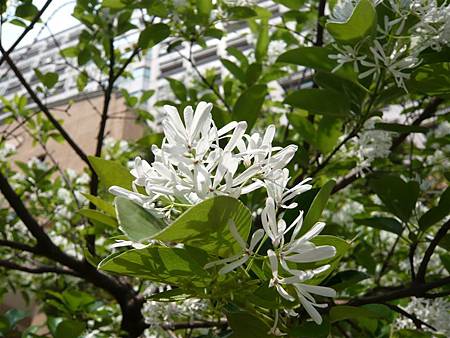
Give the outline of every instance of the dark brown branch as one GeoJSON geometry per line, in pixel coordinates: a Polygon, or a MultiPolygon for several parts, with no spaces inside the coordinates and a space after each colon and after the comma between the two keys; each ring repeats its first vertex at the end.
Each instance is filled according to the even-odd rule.
{"type": "Polygon", "coordinates": [[[415,315],[411,313],[409,313],[403,309],[396,305],[395,305],[387,303],[383,305],[385,305],[392,309],[394,311],[412,320],[417,329],[422,329],[422,326],[425,326],[429,328],[434,331],[436,331],[436,329],[432,326],[425,322],[421,320],[415,315]]]}
{"type": "Polygon", "coordinates": [[[229,325],[226,319],[223,319],[219,321],[191,321],[187,322],[169,323],[165,323],[160,326],[165,330],[176,330],[185,329],[206,328],[217,327],[221,328],[225,328],[229,325]]]}
{"type": "Polygon", "coordinates": [[[393,287],[390,291],[385,288],[383,292],[379,294],[371,295],[358,298],[349,301],[347,305],[359,306],[367,304],[385,303],[391,301],[403,298],[413,297],[424,297],[428,291],[450,284],[450,277],[445,277],[445,278],[438,280],[426,283],[422,283],[414,282],[408,285],[404,285],[393,287]]]}
{"type": "MultiPolygon", "coordinates": [[[[42,15],[48,7],[51,4],[52,0],[47,0],[47,1],[39,11],[30,23],[24,30],[22,33],[11,46],[6,52],[6,55],[10,55],[23,39],[34,27],[34,26],[40,19],[42,15]]],[[[2,65],[5,60],[5,56],[3,56],[0,60],[0,66],[2,65]]]]}
{"type": "MultiPolygon", "coordinates": [[[[437,110],[440,104],[444,102],[444,100],[440,98],[434,98],[423,111],[421,115],[411,124],[414,126],[418,126],[425,120],[433,116],[437,110]]],[[[360,176],[359,172],[355,172],[345,176],[342,180],[338,181],[331,194],[333,194],[345,188],[352,183],[357,180],[360,176]]],[[[403,133],[393,140],[392,145],[390,149],[392,151],[396,149],[399,145],[403,143],[406,138],[410,133],[403,133]]]]}
{"type": "Polygon", "coordinates": [[[57,246],[52,241],[41,226],[37,222],[30,213],[14,190],[13,190],[6,177],[0,171],[0,190],[8,202],[11,207],[37,241],[37,247],[40,251],[42,256],[60,264],[71,270],[75,271],[79,277],[106,291],[113,296],[120,306],[122,313],[122,318],[121,329],[129,333],[129,337],[139,337],[147,326],[141,312],[143,300],[133,289],[132,286],[105,274],[94,267],[87,262],[78,259],[65,253],[57,246]]]}
{"type": "Polygon", "coordinates": [[[315,46],[319,46],[319,47],[323,45],[324,28],[322,25],[321,20],[325,13],[326,1],[327,0],[320,0],[318,7],[318,13],[316,31],[316,37],[315,46]]]}
{"type": "Polygon", "coordinates": [[[435,250],[439,243],[448,232],[450,229],[450,220],[448,220],[438,231],[426,250],[423,258],[419,267],[416,278],[417,282],[423,283],[425,280],[425,276],[428,264],[435,250]]]}
{"type": "Polygon", "coordinates": [[[67,132],[51,113],[49,110],[42,102],[23,76],[20,71],[12,60],[6,53],[6,52],[0,44],[0,51],[3,55],[6,61],[18,79],[25,88],[32,99],[36,103],[38,107],[44,114],[61,135],[68,143],[80,158],[92,169],[92,168],[85,153],[71,137],[67,132]]]}
{"type": "Polygon", "coordinates": [[[8,269],[20,271],[35,274],[52,273],[70,275],[78,277],[80,276],[74,271],[67,269],[60,268],[55,266],[41,265],[33,267],[23,266],[7,260],[0,260],[0,267],[8,269]]]}
{"type": "Polygon", "coordinates": [[[5,240],[0,239],[0,246],[7,247],[17,250],[38,254],[40,253],[40,251],[37,247],[31,246],[21,243],[13,241],[5,240]]]}

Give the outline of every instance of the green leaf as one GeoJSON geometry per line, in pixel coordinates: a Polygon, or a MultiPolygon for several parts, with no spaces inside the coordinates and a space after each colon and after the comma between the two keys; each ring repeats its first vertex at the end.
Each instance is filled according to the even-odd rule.
{"type": "Polygon", "coordinates": [[[249,86],[257,82],[257,81],[261,74],[262,68],[261,64],[259,63],[252,63],[248,68],[246,74],[246,82],[249,86]]]}
{"type": "Polygon", "coordinates": [[[330,328],[330,323],[325,317],[323,321],[320,326],[311,321],[305,321],[298,326],[294,326],[293,328],[289,330],[289,334],[288,337],[295,338],[312,338],[310,337],[319,338],[325,338],[329,337],[331,326],[330,328]]]}
{"type": "Polygon", "coordinates": [[[27,27],[27,23],[25,21],[15,18],[17,19],[14,19],[8,22],[11,24],[18,26],[22,28],[26,28],[27,27]]]}
{"type": "Polygon", "coordinates": [[[212,1],[210,0],[197,0],[196,2],[198,11],[200,15],[208,16],[209,18],[209,15],[213,7],[212,1]]]}
{"type": "Polygon", "coordinates": [[[56,330],[54,334],[54,338],[77,338],[81,336],[85,329],[86,328],[84,323],[83,322],[67,319],[65,319],[57,325],[56,330]]]}
{"type": "Polygon", "coordinates": [[[440,198],[439,202],[437,206],[429,209],[425,214],[423,214],[419,220],[419,225],[421,230],[425,231],[434,224],[438,223],[440,221],[450,214],[450,187],[447,188],[442,194],[440,198]]]}
{"type": "Polygon", "coordinates": [[[207,286],[210,282],[208,272],[203,267],[208,261],[208,256],[204,251],[192,248],[187,246],[183,248],[153,246],[139,250],[134,249],[107,257],[99,264],[98,268],[102,270],[114,273],[151,280],[157,282],[179,286],[193,286],[202,287],[207,286]]]}
{"type": "Polygon", "coordinates": [[[77,57],[79,52],[77,47],[68,47],[60,51],[60,54],[64,57],[77,57]]]}
{"type": "Polygon", "coordinates": [[[81,71],[83,72],[80,72],[78,76],[77,75],[76,83],[78,91],[83,91],[86,86],[88,82],[88,76],[86,72],[85,71],[81,71]]]}
{"type": "Polygon", "coordinates": [[[170,28],[166,24],[160,23],[153,24],[147,25],[145,29],[141,32],[138,40],[138,44],[142,49],[146,49],[150,48],[154,46],[165,39],[170,35],[170,28]]]}
{"type": "Polygon", "coordinates": [[[35,74],[42,84],[49,89],[53,88],[58,81],[59,76],[58,75],[57,73],[51,72],[43,73],[38,69],[34,69],[35,74]]]}
{"type": "Polygon", "coordinates": [[[20,17],[24,19],[26,19],[30,21],[34,19],[38,13],[39,11],[37,7],[31,3],[28,3],[17,6],[15,13],[15,16],[20,17]]]}
{"type": "Polygon", "coordinates": [[[315,197],[304,219],[302,229],[301,227],[300,235],[305,233],[314,226],[314,225],[319,219],[325,207],[331,193],[336,183],[334,180],[330,180],[323,186],[315,197]]]}
{"type": "Polygon", "coordinates": [[[416,329],[403,329],[393,332],[390,338],[439,338],[439,336],[438,336],[433,333],[429,332],[419,331],[416,329]]]}
{"type": "Polygon", "coordinates": [[[257,16],[257,13],[252,9],[248,7],[240,6],[234,6],[227,9],[230,15],[230,19],[238,20],[242,19],[246,19],[257,16]]]}
{"type": "Polygon", "coordinates": [[[263,22],[260,27],[258,38],[256,43],[255,52],[255,56],[257,61],[260,62],[264,59],[267,54],[267,52],[270,40],[269,37],[269,25],[263,22]]]}
{"type": "Polygon", "coordinates": [[[219,196],[205,200],[192,207],[176,219],[173,223],[152,238],[164,242],[183,243],[190,246],[202,249],[210,253],[224,256],[240,251],[239,245],[230,233],[228,224],[229,220],[233,220],[239,232],[244,240],[247,239],[251,226],[251,214],[248,208],[243,205],[240,201],[234,198],[226,196],[219,196]]]}
{"type": "Polygon", "coordinates": [[[305,2],[305,0],[274,0],[275,2],[283,5],[291,9],[295,10],[300,8],[305,2]]]}
{"type": "Polygon", "coordinates": [[[162,219],[155,216],[142,207],[127,199],[122,197],[116,197],[115,202],[118,223],[121,229],[132,241],[139,241],[148,239],[166,227],[165,223],[162,219]]]}
{"type": "Polygon", "coordinates": [[[226,59],[221,59],[221,61],[225,68],[234,76],[240,81],[244,83],[246,82],[246,78],[245,74],[242,70],[241,68],[231,61],[226,59]]]}
{"type": "Polygon", "coordinates": [[[132,190],[132,182],[135,178],[130,174],[129,170],[117,162],[96,157],[92,156],[89,156],[89,161],[94,169],[100,180],[104,185],[104,186],[108,188],[114,185],[127,189],[132,190]]]}
{"type": "MultiPolygon", "coordinates": [[[[335,61],[329,58],[329,54],[335,54],[335,50],[324,47],[301,47],[287,51],[278,57],[277,62],[298,65],[328,72],[330,72],[338,65],[335,61]]],[[[348,66],[344,66],[334,73],[336,75],[352,81],[357,81],[357,74],[348,66]]]]}
{"type": "Polygon", "coordinates": [[[389,211],[407,223],[415,206],[420,191],[418,182],[413,181],[405,182],[399,177],[386,175],[376,179],[369,180],[370,185],[375,192],[389,211]]]}
{"type": "Polygon", "coordinates": [[[187,292],[180,288],[175,288],[177,289],[173,289],[161,292],[156,293],[146,299],[161,302],[176,302],[185,300],[192,297],[193,296],[192,294],[187,292]]]}
{"type": "Polygon", "coordinates": [[[450,254],[446,253],[440,255],[440,259],[442,264],[449,273],[450,273],[450,254]]]}
{"type": "Polygon", "coordinates": [[[267,86],[262,84],[258,85],[255,85],[249,88],[241,94],[241,95],[237,100],[233,108],[233,118],[238,121],[242,121],[243,120],[247,121],[248,126],[248,130],[251,130],[259,115],[267,93],[267,86]]]}
{"type": "Polygon", "coordinates": [[[228,47],[226,50],[229,54],[235,57],[240,63],[241,64],[241,68],[246,69],[247,69],[248,65],[248,61],[246,56],[238,49],[234,47],[228,47]]]}
{"type": "Polygon", "coordinates": [[[106,201],[105,201],[98,197],[87,193],[82,193],[82,195],[98,208],[103,211],[107,214],[113,217],[116,217],[115,209],[113,205],[106,201]]]}
{"type": "Polygon", "coordinates": [[[320,47],[300,47],[285,52],[278,57],[277,62],[287,63],[292,64],[304,66],[309,68],[325,70],[326,71],[331,71],[337,65],[333,60],[329,58],[329,54],[333,51],[326,48],[320,47]]]}
{"type": "Polygon", "coordinates": [[[359,41],[370,34],[376,26],[376,12],[372,0],[361,0],[356,6],[350,18],[345,22],[329,22],[326,24],[326,28],[335,39],[347,43],[351,43],[359,41]]]}
{"type": "Polygon", "coordinates": [[[371,218],[355,218],[354,221],[358,224],[359,224],[382,230],[383,230],[394,233],[398,235],[401,235],[403,228],[400,222],[393,218],[385,217],[375,217],[371,218]]]}
{"type": "Polygon", "coordinates": [[[440,63],[430,64],[419,67],[411,74],[411,78],[406,83],[407,87],[411,92],[436,96],[445,95],[450,93],[450,62],[444,62],[440,63]]]}
{"type": "Polygon", "coordinates": [[[226,314],[229,324],[233,331],[233,333],[229,338],[243,338],[256,337],[261,338],[276,337],[268,334],[270,327],[267,323],[260,318],[248,312],[240,311],[235,312],[229,312],[226,314]]]}
{"type": "Polygon", "coordinates": [[[336,91],[327,89],[320,89],[313,88],[309,89],[303,89],[295,91],[286,97],[284,102],[298,108],[304,109],[312,113],[341,117],[347,117],[350,111],[350,103],[347,97],[336,91]]]}
{"type": "Polygon", "coordinates": [[[352,319],[365,318],[383,318],[383,316],[371,310],[364,307],[359,307],[344,305],[339,306],[335,306],[331,308],[330,313],[330,322],[332,323],[344,320],[352,319]]]}
{"type": "Polygon", "coordinates": [[[166,78],[167,81],[168,79],[171,88],[175,95],[179,100],[183,102],[186,101],[187,97],[187,91],[185,86],[181,81],[174,79],[170,78],[166,78]]]}
{"type": "Polygon", "coordinates": [[[102,7],[106,8],[117,9],[121,9],[126,7],[128,5],[120,0],[103,0],[102,5],[102,7]]]}
{"type": "Polygon", "coordinates": [[[316,134],[316,142],[314,143],[321,152],[325,154],[333,150],[337,144],[338,138],[342,135],[341,130],[342,124],[339,118],[329,116],[325,116],[320,120],[316,134]]]}
{"type": "Polygon", "coordinates": [[[391,131],[401,133],[426,133],[428,130],[428,128],[420,126],[410,125],[406,125],[395,123],[376,123],[375,125],[375,129],[382,130],[391,131]]]}
{"type": "Polygon", "coordinates": [[[96,221],[106,225],[108,225],[115,228],[118,226],[116,219],[112,217],[95,210],[84,208],[78,211],[80,215],[82,215],[88,218],[88,219],[96,221]]]}

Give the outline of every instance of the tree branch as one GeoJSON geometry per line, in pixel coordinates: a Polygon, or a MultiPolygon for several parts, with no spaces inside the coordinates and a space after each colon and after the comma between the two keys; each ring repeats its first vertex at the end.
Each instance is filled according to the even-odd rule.
{"type": "Polygon", "coordinates": [[[187,322],[169,323],[164,323],[160,326],[165,330],[172,330],[187,329],[204,328],[219,327],[223,328],[228,326],[228,323],[226,319],[222,319],[219,321],[191,321],[187,322]]]}
{"type": "MultiPolygon", "coordinates": [[[[30,23],[24,30],[22,33],[6,52],[6,55],[9,56],[28,33],[30,31],[34,28],[34,26],[40,19],[42,15],[48,7],[51,4],[52,0],[47,0],[46,2],[33,19],[30,23]]],[[[5,60],[5,56],[3,56],[0,60],[0,66],[2,65],[5,60]]]]}
{"type": "Polygon", "coordinates": [[[29,212],[19,197],[11,187],[6,177],[0,171],[0,190],[8,202],[11,207],[37,241],[37,247],[41,251],[41,255],[70,269],[76,272],[78,276],[111,294],[119,304],[122,312],[122,321],[121,326],[122,330],[127,331],[130,337],[139,337],[147,326],[141,312],[143,300],[133,289],[131,285],[116,279],[98,270],[86,261],[79,260],[76,258],[67,254],[54,244],[42,228],[29,212]]]}
{"type": "Polygon", "coordinates": [[[13,241],[5,240],[0,239],[0,246],[7,247],[17,250],[28,252],[36,254],[40,254],[41,251],[37,247],[31,246],[21,243],[13,241]]]}
{"type": "Polygon", "coordinates": [[[92,170],[91,164],[89,162],[86,154],[71,137],[58,121],[54,117],[49,110],[42,102],[27,82],[23,76],[20,71],[12,60],[6,53],[6,52],[0,44],[0,51],[3,55],[6,61],[14,73],[21,83],[25,88],[32,99],[52,124],[55,127],[76,153],[92,170]]]}
{"type": "Polygon", "coordinates": [[[388,307],[402,315],[412,320],[417,329],[422,329],[422,326],[425,326],[429,328],[434,331],[436,331],[436,329],[432,326],[421,320],[415,315],[406,311],[398,306],[388,303],[383,304],[387,306],[389,306],[388,307]]]}
{"type": "MultiPolygon", "coordinates": [[[[415,126],[419,126],[423,121],[433,116],[437,110],[440,104],[444,102],[444,100],[440,98],[436,97],[431,101],[418,118],[414,120],[414,121],[411,125],[415,126]]],[[[338,181],[333,190],[332,193],[333,194],[345,188],[352,183],[357,180],[360,176],[359,172],[355,172],[346,176],[339,181],[338,181]]],[[[403,143],[406,138],[410,133],[403,133],[393,140],[390,150],[393,151],[402,143],[403,143]]]]}
{"type": "Polygon", "coordinates": [[[417,282],[422,283],[425,281],[425,276],[428,264],[437,246],[450,229],[450,220],[448,220],[438,231],[426,250],[423,258],[418,270],[416,277],[417,282]]]}
{"type": "Polygon", "coordinates": [[[76,272],[71,270],[67,269],[60,268],[55,266],[41,265],[35,267],[31,267],[23,266],[7,260],[0,260],[0,267],[8,269],[20,271],[35,274],[52,273],[70,275],[80,277],[76,272]]]}
{"type": "Polygon", "coordinates": [[[416,281],[406,286],[404,285],[396,286],[389,289],[383,288],[383,293],[363,297],[350,300],[347,304],[355,306],[359,306],[367,304],[379,303],[383,304],[390,301],[410,297],[426,297],[426,292],[446,285],[450,283],[450,276],[442,279],[426,283],[419,283],[416,281]]]}

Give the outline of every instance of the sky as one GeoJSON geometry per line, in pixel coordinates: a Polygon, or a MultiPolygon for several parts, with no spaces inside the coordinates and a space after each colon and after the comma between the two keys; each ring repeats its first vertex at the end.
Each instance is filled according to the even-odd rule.
{"type": "MultiPolygon", "coordinates": [[[[42,21],[47,22],[50,29],[53,34],[57,33],[74,26],[79,22],[71,16],[76,0],[58,0],[51,3],[42,16],[42,21]]],[[[18,26],[9,24],[5,24],[2,28],[2,45],[7,48],[13,44],[23,31],[24,29],[18,26]]],[[[40,39],[44,38],[50,35],[48,28],[40,29],[44,26],[41,24],[36,24],[34,28],[27,34],[18,47],[19,48],[31,44],[37,36],[40,39]]],[[[34,0],[33,3],[39,9],[43,6],[46,0],[34,0]]]]}

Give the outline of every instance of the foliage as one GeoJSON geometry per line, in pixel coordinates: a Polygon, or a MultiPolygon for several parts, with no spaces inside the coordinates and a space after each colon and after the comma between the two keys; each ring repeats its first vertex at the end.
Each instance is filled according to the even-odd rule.
{"type": "MultiPolygon", "coordinates": [[[[0,96],[4,116],[0,132],[0,275],[0,295],[14,293],[31,303],[38,302],[47,319],[41,327],[33,325],[26,329],[30,314],[13,308],[0,315],[0,336],[38,337],[43,327],[54,337],[111,337],[115,336],[182,337],[270,337],[284,333],[291,337],[441,337],[450,336],[449,276],[450,270],[449,197],[450,147],[449,94],[450,6],[448,1],[317,1],[277,0],[271,1],[191,0],[185,1],[77,0],[72,14],[83,26],[77,43],[61,50],[57,63],[68,64],[76,71],[75,83],[81,98],[95,85],[102,97],[100,115],[91,154],[81,148],[47,103],[62,81],[59,72],[40,65],[33,70],[34,82],[23,76],[13,47],[1,46],[1,76],[13,76],[27,90],[26,95],[0,96]],[[126,81],[132,79],[135,62],[154,53],[174,53],[188,70],[180,76],[171,76],[138,93],[130,91],[126,81]],[[142,138],[125,141],[107,138],[108,125],[115,116],[110,99],[117,95],[144,132],[142,138]],[[81,172],[67,168],[53,153],[55,143],[66,147],[85,166],[81,172]],[[221,44],[217,62],[200,66],[196,52],[221,44]],[[35,158],[23,160],[28,153],[14,142],[19,129],[32,144],[35,158]],[[241,33],[249,47],[233,45],[236,27],[248,27],[241,33]]],[[[46,7],[36,0],[0,2],[3,35],[10,24],[23,28],[25,33],[42,28],[46,7]]]]}

